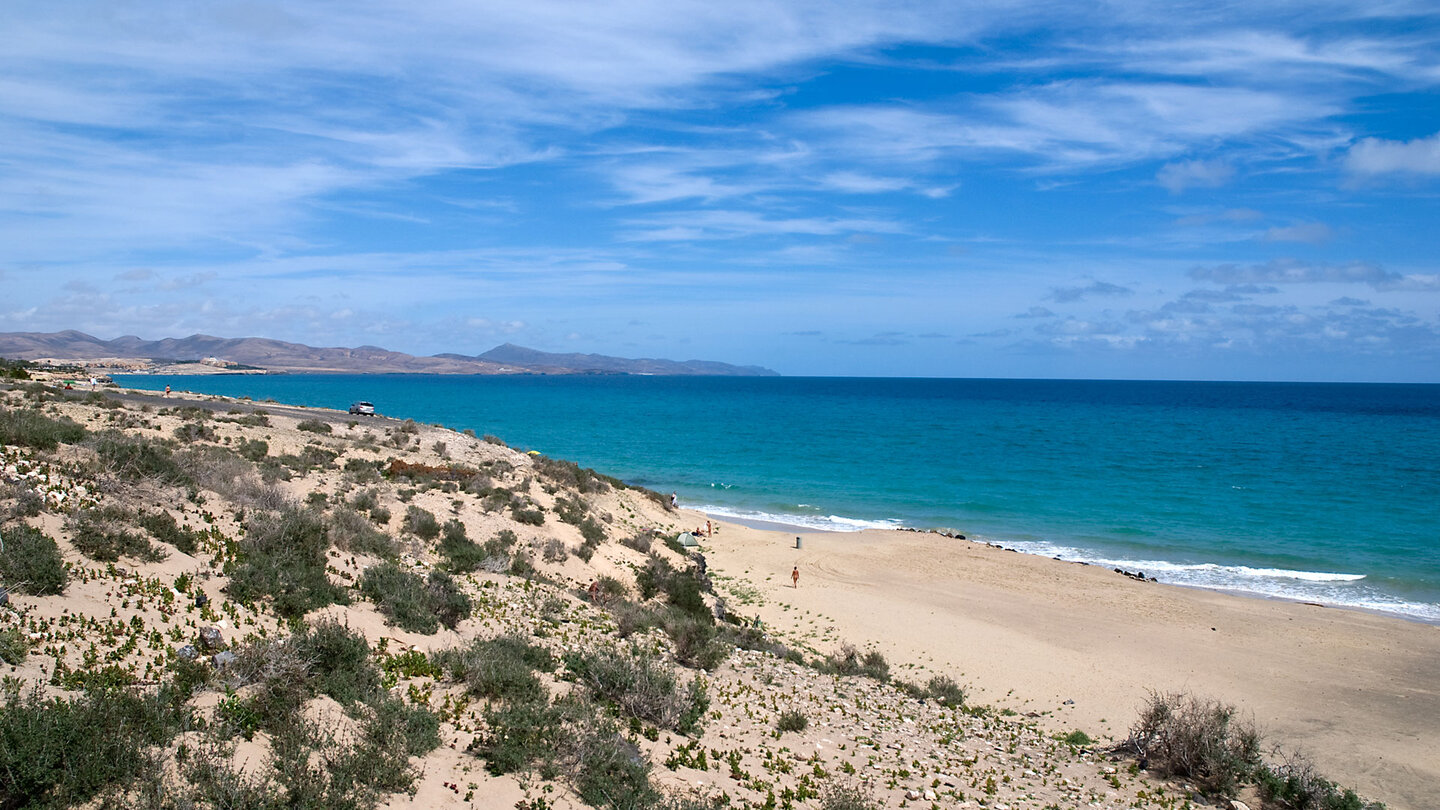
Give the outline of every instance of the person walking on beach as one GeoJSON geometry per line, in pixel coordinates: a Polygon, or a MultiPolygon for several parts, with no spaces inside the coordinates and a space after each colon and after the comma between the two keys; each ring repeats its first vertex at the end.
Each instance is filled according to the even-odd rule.
{"type": "Polygon", "coordinates": [[[171,392],[171,388],[167,383],[164,390],[164,398],[168,398],[171,392]]]}
{"type": "Polygon", "coordinates": [[[670,504],[672,508],[678,507],[678,498],[677,493],[673,492],[670,499],[670,504]]]}
{"type": "Polygon", "coordinates": [[[792,587],[798,589],[798,580],[799,578],[798,565],[792,569],[792,587]]]}

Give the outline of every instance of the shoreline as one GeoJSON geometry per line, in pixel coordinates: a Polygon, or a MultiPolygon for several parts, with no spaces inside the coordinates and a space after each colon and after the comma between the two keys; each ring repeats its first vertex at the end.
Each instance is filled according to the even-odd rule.
{"type": "MultiPolygon", "coordinates": [[[[1432,719],[1440,716],[1440,696],[1429,683],[1440,660],[1440,626],[1357,609],[1336,609],[1189,587],[1154,587],[1098,566],[1063,561],[926,532],[874,531],[851,533],[799,532],[803,547],[794,548],[794,532],[766,531],[723,520],[721,532],[700,542],[719,583],[744,582],[734,597],[771,627],[823,655],[846,643],[883,652],[891,661],[954,677],[982,702],[1033,717],[1056,731],[1075,728],[1098,738],[1123,739],[1141,704],[1151,692],[1185,691],[1233,704],[1265,729],[1267,742],[1307,751],[1330,779],[1397,807],[1429,807],[1440,797],[1440,769],[1431,756],[1440,738],[1432,719]],[[788,581],[792,564],[802,572],[798,589],[788,581]]],[[[927,676],[911,671],[896,677],[923,682],[927,676]]]]}
{"type": "MultiPolygon", "coordinates": [[[[872,531],[912,534],[927,534],[949,539],[959,539],[1039,559],[1044,559],[1111,572],[1119,576],[1130,578],[1131,572],[1118,567],[1095,562],[1042,554],[946,529],[925,529],[900,526],[892,528],[870,527],[854,529],[820,529],[802,524],[773,520],[751,518],[707,511],[707,506],[692,507],[716,522],[725,521],[761,531],[790,534],[856,534],[872,531]]],[[[1428,626],[1440,627],[1440,617],[1431,617],[1384,609],[1336,602],[1327,602],[1245,589],[1169,581],[1146,575],[1146,581],[1162,585],[1241,598],[1304,605],[1327,609],[1356,612],[1428,626]]]]}

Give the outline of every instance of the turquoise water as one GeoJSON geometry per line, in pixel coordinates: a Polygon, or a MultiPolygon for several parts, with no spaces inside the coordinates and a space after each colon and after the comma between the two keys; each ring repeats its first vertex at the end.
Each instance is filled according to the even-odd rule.
{"type": "Polygon", "coordinates": [[[127,377],[122,384],[151,389],[164,387],[336,408],[367,398],[384,414],[498,435],[513,446],[576,461],[637,484],[679,494],[682,504],[717,514],[840,530],[877,526],[943,527],[1033,553],[1141,570],[1161,581],[1388,611],[1440,622],[1440,386],[1149,382],[794,378],[297,376],[127,377]]]}

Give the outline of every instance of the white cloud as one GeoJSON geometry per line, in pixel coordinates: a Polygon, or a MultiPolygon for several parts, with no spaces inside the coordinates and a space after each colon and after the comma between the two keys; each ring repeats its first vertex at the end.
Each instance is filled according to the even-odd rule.
{"type": "Polygon", "coordinates": [[[1401,175],[1430,176],[1440,175],[1440,132],[1429,137],[1405,141],[1370,138],[1362,139],[1352,147],[1345,159],[1345,168],[1355,175],[1373,176],[1397,174],[1401,175]]]}
{"type": "Polygon", "coordinates": [[[1157,182],[1173,194],[1178,194],[1190,188],[1215,188],[1228,184],[1235,174],[1234,167],[1225,161],[1192,160],[1167,164],[1160,169],[1156,176],[1157,182]]]}
{"type": "Polygon", "coordinates": [[[1322,244],[1330,241],[1335,237],[1334,229],[1323,223],[1311,222],[1285,226],[1272,227],[1266,230],[1263,236],[1264,241],[1273,242],[1298,242],[1312,244],[1322,244]]]}

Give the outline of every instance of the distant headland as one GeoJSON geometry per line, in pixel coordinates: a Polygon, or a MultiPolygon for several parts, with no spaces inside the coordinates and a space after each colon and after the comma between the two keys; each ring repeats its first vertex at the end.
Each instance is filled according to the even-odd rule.
{"type": "Polygon", "coordinates": [[[705,360],[632,359],[593,354],[543,352],[507,343],[475,356],[449,353],[420,357],[372,346],[320,348],[265,338],[223,338],[199,334],[177,339],[147,340],[129,335],[106,341],[77,330],[49,333],[0,333],[0,356],[56,365],[72,365],[123,373],[186,374],[221,373],[403,373],[473,375],[544,374],[688,375],[693,376],[778,376],[776,371],[756,366],[740,366],[705,360]]]}

